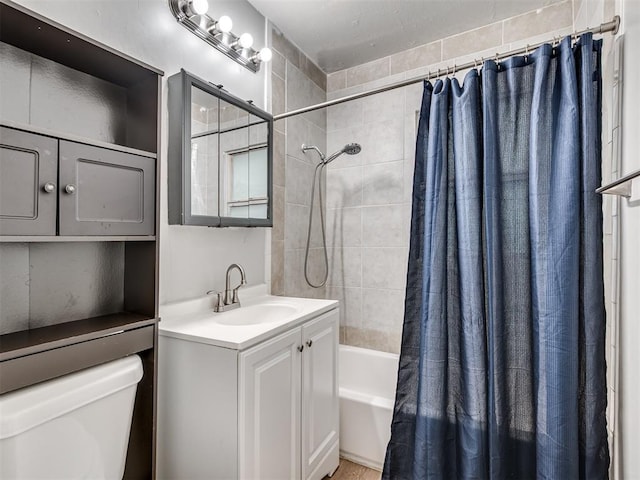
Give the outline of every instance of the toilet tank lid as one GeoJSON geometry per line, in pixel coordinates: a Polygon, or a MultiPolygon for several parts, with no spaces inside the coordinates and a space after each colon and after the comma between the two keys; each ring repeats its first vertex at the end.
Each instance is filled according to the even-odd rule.
{"type": "Polygon", "coordinates": [[[0,396],[0,440],[12,437],[65,414],[138,383],[142,377],[143,371],[141,360],[136,354],[110,362],[83,370],[9,393],[0,396]]]}

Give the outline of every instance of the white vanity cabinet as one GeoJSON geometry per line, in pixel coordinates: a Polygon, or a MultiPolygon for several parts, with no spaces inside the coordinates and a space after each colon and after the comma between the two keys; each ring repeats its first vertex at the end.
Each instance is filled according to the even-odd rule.
{"type": "Polygon", "coordinates": [[[170,320],[164,333],[160,330],[158,417],[158,478],[188,478],[266,480],[319,480],[335,471],[338,465],[339,400],[338,395],[338,337],[339,315],[336,302],[303,299],[309,302],[326,302],[318,313],[308,314],[300,321],[291,322],[290,328],[281,327],[246,348],[215,345],[219,340],[197,341],[193,325],[173,328],[170,320]]]}
{"type": "Polygon", "coordinates": [[[239,412],[240,416],[239,443],[239,477],[245,479],[321,479],[336,468],[331,468],[331,451],[338,446],[339,419],[337,374],[338,320],[337,309],[240,354],[239,412]]]}

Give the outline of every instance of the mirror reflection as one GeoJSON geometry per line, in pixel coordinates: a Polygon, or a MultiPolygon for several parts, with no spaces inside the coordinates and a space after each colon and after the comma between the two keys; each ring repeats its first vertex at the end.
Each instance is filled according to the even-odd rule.
{"type": "Polygon", "coordinates": [[[218,216],[218,132],[219,116],[218,99],[210,94],[192,85],[191,90],[191,152],[190,156],[191,182],[191,211],[193,215],[218,216]]]}
{"type": "Polygon", "coordinates": [[[249,103],[236,98],[212,84],[202,81],[182,70],[169,79],[170,121],[170,173],[169,187],[170,223],[215,226],[271,226],[271,154],[272,116],[249,103]],[[180,176],[183,182],[176,182],[180,176]]]}

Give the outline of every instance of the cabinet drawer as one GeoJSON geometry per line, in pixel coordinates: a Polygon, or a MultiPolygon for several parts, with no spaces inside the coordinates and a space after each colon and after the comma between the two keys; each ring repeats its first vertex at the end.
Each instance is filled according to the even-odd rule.
{"type": "Polygon", "coordinates": [[[59,235],[153,235],[155,231],[155,159],[66,141],[60,141],[60,152],[59,169],[60,177],[59,200],[59,235]]]}
{"type": "Polygon", "coordinates": [[[51,138],[0,126],[0,235],[56,235],[56,197],[58,142],[51,138]]]}

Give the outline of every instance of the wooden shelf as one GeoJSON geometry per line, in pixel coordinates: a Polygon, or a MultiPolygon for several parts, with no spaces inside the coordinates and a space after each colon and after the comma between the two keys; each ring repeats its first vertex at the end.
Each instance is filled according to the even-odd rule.
{"type": "MultiPolygon", "coordinates": [[[[144,218],[154,218],[155,230],[114,230],[128,235],[55,236],[50,234],[57,231],[78,232],[57,227],[40,231],[49,235],[0,235],[0,247],[4,247],[12,260],[1,274],[14,274],[20,287],[19,298],[9,289],[0,300],[15,308],[16,314],[21,319],[41,318],[48,326],[0,335],[0,395],[134,354],[141,357],[144,373],[137,387],[123,479],[154,478],[156,417],[158,277],[160,206],[160,130],[162,99],[161,71],[9,0],[0,0],[0,43],[3,47],[2,63],[12,74],[0,81],[0,90],[7,96],[22,95],[24,85],[32,85],[13,107],[3,112],[2,126],[31,133],[47,144],[53,143],[48,137],[63,140],[57,143],[86,151],[96,146],[108,157],[135,156],[130,163],[143,162],[149,177],[154,179],[153,192],[144,202],[156,209],[144,218]],[[49,296],[66,294],[82,301],[72,316],[64,316],[68,311],[55,304],[49,296]],[[76,274],[74,282],[65,281],[65,276],[45,274],[68,269],[76,274]],[[115,291],[113,298],[105,307],[101,297],[115,291]],[[29,283],[35,276],[42,280],[36,289],[29,283]],[[27,69],[13,68],[24,63],[41,67],[27,69]],[[61,259],[66,253],[73,257],[72,265],[61,259]],[[84,268],[86,261],[95,262],[95,268],[84,268]],[[50,324],[58,319],[65,323],[50,324]],[[127,310],[104,315],[115,310],[127,310]]],[[[60,152],[56,152],[56,174],[60,175],[60,152]]],[[[109,233],[102,230],[85,230],[78,233],[109,233]]],[[[7,233],[28,232],[8,229],[7,233]]],[[[11,132],[24,137],[24,132],[11,132]]]]}
{"type": "Polygon", "coordinates": [[[6,334],[0,336],[0,361],[4,361],[19,357],[57,348],[72,344],[84,342],[113,335],[119,332],[130,330],[154,324],[158,319],[132,313],[123,312],[119,313],[90,318],[6,334]]]}
{"type": "Polygon", "coordinates": [[[0,395],[130,355],[150,351],[154,348],[157,326],[157,319],[129,313],[120,313],[23,331],[0,336],[0,395]]]}

